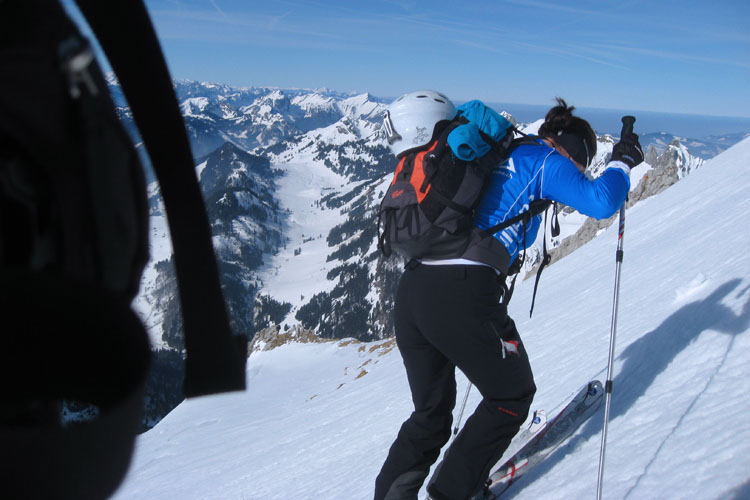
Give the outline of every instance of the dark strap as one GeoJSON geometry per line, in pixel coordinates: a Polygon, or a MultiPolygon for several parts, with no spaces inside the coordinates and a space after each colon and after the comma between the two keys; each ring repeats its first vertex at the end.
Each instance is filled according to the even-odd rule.
{"type": "Polygon", "coordinates": [[[145,6],[141,0],[125,2],[101,2],[97,0],[76,0],[102,47],[119,79],[156,173],[167,210],[184,323],[185,345],[187,352],[185,394],[191,396],[245,389],[246,338],[233,337],[221,289],[215,254],[211,242],[211,233],[184,124],[164,58],[145,6]]]}
{"type": "Polygon", "coordinates": [[[442,204],[454,210],[459,213],[463,214],[468,215],[472,214],[473,208],[462,205],[457,203],[445,196],[436,189],[430,192],[430,196],[438,201],[442,204]]]}
{"type": "Polygon", "coordinates": [[[543,270],[550,262],[551,258],[547,251],[546,244],[546,211],[545,213],[545,230],[543,234],[543,256],[540,265],[536,274],[529,315],[530,318],[533,313],[535,303],[535,299],[540,278],[543,270]]]}
{"type": "MultiPolygon", "coordinates": [[[[403,214],[402,224],[396,227],[399,229],[407,228],[407,234],[409,239],[420,235],[422,231],[418,207],[413,205],[407,207],[403,214]]],[[[396,236],[398,236],[398,230],[396,232],[396,236]]],[[[398,237],[395,240],[398,241],[398,237]]]]}
{"type": "Polygon", "coordinates": [[[521,221],[524,223],[524,228],[532,218],[544,212],[552,203],[550,200],[543,199],[539,199],[531,202],[528,210],[521,212],[515,216],[507,220],[485,229],[479,232],[479,237],[484,238],[490,236],[521,221]]]}
{"type": "MultiPolygon", "coordinates": [[[[522,226],[523,230],[523,235],[518,244],[523,246],[523,250],[509,270],[513,275],[511,285],[503,299],[503,303],[507,307],[512,297],[514,291],[516,280],[526,259],[526,248],[527,228],[527,224],[531,217],[526,217],[522,226]]],[[[521,214],[528,214],[528,211],[521,214]]],[[[533,297],[532,302],[533,304],[533,297]]]]}
{"type": "Polygon", "coordinates": [[[558,217],[558,207],[557,203],[553,203],[553,218],[551,228],[551,236],[555,237],[559,236],[560,232],[560,227],[558,217]]]}
{"type": "MultiPolygon", "coordinates": [[[[551,257],[547,251],[546,242],[547,213],[545,210],[543,240],[543,257],[536,275],[531,304],[530,309],[530,317],[532,316],[534,308],[536,294],[540,278],[543,270],[551,261],[551,257]]],[[[551,236],[558,236],[560,232],[558,216],[557,204],[553,202],[553,220],[551,230],[551,236]]]]}
{"type": "Polygon", "coordinates": [[[382,209],[382,207],[378,215],[378,248],[380,249],[384,256],[388,257],[392,254],[392,250],[390,242],[390,234],[393,221],[394,209],[382,209]]]}
{"type": "Polygon", "coordinates": [[[504,290],[502,302],[507,307],[513,295],[513,294],[518,273],[514,273],[511,281],[511,285],[504,290]]]}
{"type": "MultiPolygon", "coordinates": [[[[455,120],[445,127],[431,147],[427,151],[423,158],[423,172],[427,166],[440,161],[444,154],[446,149],[448,149],[448,153],[452,153],[449,148],[447,141],[448,136],[453,130],[459,126],[462,122],[455,120]]],[[[432,166],[429,172],[426,172],[425,178],[420,188],[420,192],[424,193],[438,171],[437,166],[432,166]]]]}

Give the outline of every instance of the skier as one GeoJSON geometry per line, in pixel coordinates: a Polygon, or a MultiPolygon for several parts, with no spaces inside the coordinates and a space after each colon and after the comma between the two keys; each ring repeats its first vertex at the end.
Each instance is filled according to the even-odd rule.
{"type": "MultiPolygon", "coordinates": [[[[456,400],[455,368],[459,367],[484,397],[446,452],[428,484],[429,499],[462,500],[480,493],[492,467],[500,458],[526,418],[536,389],[526,350],[502,300],[508,271],[523,249],[535,241],[542,219],[537,215],[525,226],[522,221],[486,238],[475,238],[464,254],[452,259],[410,261],[401,276],[395,303],[395,334],[406,370],[415,410],[403,423],[376,480],[374,500],[414,499],[451,434],[452,413],[456,400]]],[[[474,234],[527,210],[532,200],[547,199],[562,203],[594,218],[608,218],[620,208],[628,194],[630,169],[642,162],[643,154],[636,134],[627,134],[614,147],[611,160],[603,174],[592,181],[584,173],[596,153],[597,137],[588,122],[572,114],[574,109],[558,98],[557,105],[550,109],[533,142],[516,147],[507,160],[496,166],[476,212],[474,234]]],[[[441,93],[422,91],[400,97],[390,107],[385,128],[392,151],[398,157],[432,143],[456,110],[441,93]],[[426,129],[434,135],[414,133],[426,129]]]]}

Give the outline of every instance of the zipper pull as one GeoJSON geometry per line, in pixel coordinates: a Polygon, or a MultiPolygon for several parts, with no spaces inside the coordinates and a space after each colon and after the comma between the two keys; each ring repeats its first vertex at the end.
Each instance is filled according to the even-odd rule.
{"type": "Polygon", "coordinates": [[[83,83],[91,96],[97,96],[99,91],[90,73],[90,66],[95,60],[93,51],[88,41],[74,36],[67,39],[60,43],[58,50],[58,54],[61,70],[68,76],[69,90],[70,96],[74,99],[80,98],[82,94],[81,88],[83,83]]]}

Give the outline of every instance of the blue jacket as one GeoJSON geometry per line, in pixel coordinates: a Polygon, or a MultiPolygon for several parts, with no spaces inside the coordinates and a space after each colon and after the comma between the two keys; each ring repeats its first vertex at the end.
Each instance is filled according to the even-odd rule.
{"type": "MultiPolygon", "coordinates": [[[[490,181],[477,209],[474,224],[480,229],[488,228],[527,210],[531,201],[542,198],[558,202],[571,207],[586,215],[599,219],[607,218],[617,212],[624,202],[630,187],[629,167],[621,162],[610,162],[607,169],[596,179],[590,180],[570,161],[539,139],[537,144],[527,144],[517,147],[506,162],[497,165],[492,173],[490,181]]],[[[533,218],[526,228],[526,239],[522,242],[524,234],[522,221],[495,234],[494,238],[506,249],[508,255],[498,260],[493,258],[487,244],[478,244],[473,253],[471,248],[464,257],[487,263],[505,272],[521,251],[535,241],[542,219],[541,215],[533,218]]]]}

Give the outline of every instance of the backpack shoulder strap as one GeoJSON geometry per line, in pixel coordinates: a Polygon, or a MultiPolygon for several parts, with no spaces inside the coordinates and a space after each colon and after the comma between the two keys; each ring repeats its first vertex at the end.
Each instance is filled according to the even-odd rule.
{"type": "Polygon", "coordinates": [[[119,79],[153,164],[167,209],[184,322],[185,344],[187,351],[185,393],[190,396],[245,389],[245,338],[232,335],[221,289],[216,258],[211,242],[210,228],[194,167],[192,154],[172,82],[157,38],[142,0],[109,3],[96,0],[76,0],[102,47],[119,79]]]}
{"type": "MultiPolygon", "coordinates": [[[[515,224],[520,221],[526,223],[532,218],[544,212],[552,203],[550,200],[542,199],[538,199],[531,202],[528,209],[507,220],[485,229],[479,233],[481,238],[487,237],[515,224]]],[[[516,148],[522,145],[536,145],[541,146],[537,136],[527,135],[513,127],[513,132],[518,132],[522,136],[513,139],[506,151],[503,159],[507,159],[516,148]]]]}
{"type": "Polygon", "coordinates": [[[526,134],[522,132],[514,127],[513,130],[521,136],[519,137],[515,137],[511,143],[507,150],[508,156],[516,148],[522,145],[529,145],[540,146],[544,145],[539,142],[540,137],[538,136],[526,134]]]}
{"type": "Polygon", "coordinates": [[[552,201],[544,199],[539,199],[531,202],[528,210],[521,212],[513,217],[495,225],[480,231],[479,236],[483,238],[490,236],[504,229],[522,221],[526,223],[534,217],[544,212],[552,203],[552,201]]]}

